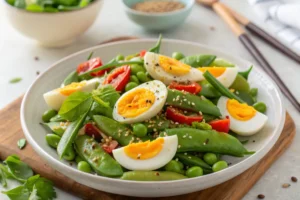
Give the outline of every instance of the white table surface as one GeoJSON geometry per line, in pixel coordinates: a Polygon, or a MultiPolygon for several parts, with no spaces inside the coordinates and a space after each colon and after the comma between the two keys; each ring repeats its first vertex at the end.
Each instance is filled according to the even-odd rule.
{"type": "MultiPolygon", "coordinates": [[[[73,45],[62,49],[47,49],[36,45],[35,42],[22,36],[11,27],[3,12],[3,7],[0,6],[0,67],[1,71],[0,76],[0,108],[2,108],[10,102],[25,92],[29,85],[34,81],[37,71],[42,72],[48,68],[52,63],[68,55],[77,51],[94,45],[100,42],[116,36],[129,35],[143,37],[157,37],[157,34],[146,32],[128,19],[122,9],[120,0],[106,0],[102,11],[94,25],[73,45]],[[23,77],[22,81],[16,84],[8,84],[9,80],[15,77],[23,77]],[[34,59],[36,56],[40,57],[38,61],[34,59]]],[[[241,57],[255,63],[254,59],[249,54],[230,30],[217,15],[208,9],[196,5],[185,23],[176,29],[163,33],[164,38],[172,38],[192,41],[210,45],[241,57]],[[214,32],[209,28],[215,27],[214,32]]],[[[289,149],[279,158],[259,181],[255,185],[244,198],[244,200],[256,199],[258,194],[264,194],[266,199],[279,200],[300,200],[300,183],[292,183],[290,188],[284,189],[280,186],[284,183],[290,183],[290,176],[296,176],[300,180],[300,149],[298,145],[300,143],[299,130],[299,124],[297,124],[297,134],[293,143],[289,149]]],[[[300,100],[300,66],[276,51],[258,39],[254,38],[255,43],[263,53],[285,82],[294,93],[296,97],[300,100]]],[[[234,9],[244,14],[250,19],[259,23],[253,11],[248,4],[246,0],[223,0],[234,9]]],[[[300,115],[285,98],[285,105],[287,110],[292,116],[296,123],[300,121],[300,115]]],[[[76,198],[57,189],[58,199],[69,200],[75,200],[79,198],[76,198]]],[[[0,200],[7,200],[6,196],[0,194],[0,200]]],[[[10,185],[12,188],[16,183],[12,181],[10,185]]],[[[4,189],[0,187],[0,191],[4,189]]]]}

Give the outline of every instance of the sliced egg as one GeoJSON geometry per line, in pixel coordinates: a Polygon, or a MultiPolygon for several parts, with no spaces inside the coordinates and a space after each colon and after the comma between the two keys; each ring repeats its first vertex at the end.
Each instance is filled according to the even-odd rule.
{"type": "Polygon", "coordinates": [[[203,74],[202,72],[196,69],[177,60],[163,55],[157,54],[151,52],[147,52],[144,57],[144,64],[147,71],[154,79],[159,80],[168,85],[173,81],[182,82],[196,81],[200,81],[204,79],[203,74]]]}
{"type": "Polygon", "coordinates": [[[219,109],[224,119],[227,115],[230,119],[230,129],[239,135],[244,136],[248,136],[252,135],[256,133],[263,128],[266,123],[268,119],[269,118],[265,115],[257,111],[251,106],[248,105],[244,103],[240,103],[236,100],[227,98],[228,97],[221,97],[218,101],[217,106],[219,109]]]}
{"type": "Polygon", "coordinates": [[[138,86],[123,94],[118,100],[115,105],[113,112],[113,118],[118,121],[124,123],[131,123],[140,122],[151,118],[157,115],[162,109],[165,103],[167,96],[167,88],[161,81],[155,80],[153,81],[147,82],[138,86]]]}
{"type": "Polygon", "coordinates": [[[149,141],[138,143],[133,143],[128,145],[124,147],[113,150],[113,155],[117,162],[127,169],[132,170],[155,170],[162,167],[167,164],[171,160],[172,160],[176,153],[178,144],[178,139],[176,135],[164,137],[159,137],[153,141],[149,141]]]}
{"type": "Polygon", "coordinates": [[[88,81],[74,82],[70,84],[65,86],[48,92],[43,95],[46,102],[49,107],[56,110],[59,110],[62,104],[67,97],[73,93],[78,91],[87,92],[92,92],[97,87],[99,83],[99,79],[97,78],[93,78],[95,79],[88,80],[88,81]]]}
{"type": "Polygon", "coordinates": [[[227,88],[231,86],[234,81],[235,80],[238,73],[238,68],[236,67],[199,67],[197,69],[204,73],[205,71],[209,71],[213,76],[227,88]]]}

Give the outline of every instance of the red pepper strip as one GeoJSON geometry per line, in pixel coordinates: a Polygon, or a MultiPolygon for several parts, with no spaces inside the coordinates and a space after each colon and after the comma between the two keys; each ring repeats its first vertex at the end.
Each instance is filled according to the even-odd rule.
{"type": "Polygon", "coordinates": [[[123,91],[126,85],[129,81],[130,77],[130,67],[128,66],[123,66],[118,68],[117,68],[112,71],[107,77],[104,81],[103,84],[109,84],[113,86],[117,91],[123,91]]]}
{"type": "Polygon", "coordinates": [[[226,119],[216,120],[210,121],[209,124],[213,127],[211,128],[217,131],[220,132],[228,133],[230,128],[230,120],[228,116],[227,115],[226,119]]]}
{"type": "Polygon", "coordinates": [[[93,137],[98,141],[101,141],[102,138],[106,138],[108,136],[103,135],[103,133],[92,123],[87,123],[84,128],[85,135],[86,134],[90,136],[93,137]]]}
{"type": "Polygon", "coordinates": [[[170,89],[175,89],[177,90],[184,91],[188,92],[192,94],[198,94],[201,90],[201,86],[197,83],[196,82],[192,82],[188,84],[183,84],[173,81],[169,86],[170,89]]]}
{"type": "Polygon", "coordinates": [[[146,50],[142,50],[141,52],[140,50],[140,57],[142,57],[142,59],[145,55],[147,51],[146,50]]]}
{"type": "Polygon", "coordinates": [[[118,142],[115,140],[113,140],[108,143],[110,144],[103,144],[102,146],[103,150],[110,154],[112,153],[112,151],[118,147],[118,142]]]}
{"type": "MultiPolygon", "coordinates": [[[[99,58],[95,58],[91,59],[87,61],[80,64],[79,65],[77,68],[77,71],[78,75],[79,75],[86,72],[102,66],[103,64],[101,59],[99,58]]],[[[94,77],[101,76],[105,74],[105,72],[109,71],[109,69],[104,69],[106,70],[99,70],[101,71],[91,73],[90,75],[94,77]]]]}
{"type": "Polygon", "coordinates": [[[183,114],[182,115],[182,111],[176,108],[170,107],[168,107],[166,111],[166,117],[171,120],[175,122],[177,122],[181,124],[186,124],[191,125],[193,121],[194,122],[199,122],[203,120],[203,116],[199,115],[191,116],[187,116],[183,114]]]}

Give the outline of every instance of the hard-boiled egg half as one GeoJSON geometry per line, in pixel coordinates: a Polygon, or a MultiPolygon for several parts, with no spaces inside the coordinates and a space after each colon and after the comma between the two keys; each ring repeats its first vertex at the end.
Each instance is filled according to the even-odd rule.
{"type": "Polygon", "coordinates": [[[244,136],[248,136],[252,135],[256,133],[263,128],[267,121],[268,117],[265,115],[257,111],[251,106],[250,106],[245,103],[240,103],[236,100],[234,99],[230,99],[226,97],[221,97],[218,101],[217,106],[219,109],[223,117],[229,116],[230,120],[230,129],[239,135],[244,136]]]}
{"type": "Polygon", "coordinates": [[[113,150],[113,155],[117,162],[127,169],[132,170],[155,170],[162,167],[168,163],[175,156],[178,144],[178,139],[176,135],[164,137],[159,137],[153,141],[149,141],[138,143],[133,143],[128,145],[124,147],[113,150]]]}
{"type": "Polygon", "coordinates": [[[43,95],[46,102],[49,107],[56,110],[59,110],[62,104],[67,97],[73,93],[78,91],[87,92],[92,92],[97,87],[99,83],[99,79],[97,78],[93,78],[95,79],[88,80],[88,81],[74,82],[70,84],[65,86],[48,92],[43,95]]]}
{"type": "Polygon", "coordinates": [[[197,69],[204,73],[205,71],[209,71],[213,76],[227,88],[231,86],[234,81],[235,80],[238,73],[238,68],[236,67],[199,67],[197,69]]]}
{"type": "Polygon", "coordinates": [[[147,71],[154,79],[159,80],[168,85],[173,81],[181,82],[196,81],[200,81],[204,79],[203,74],[202,72],[198,70],[175,59],[162,55],[150,52],[147,52],[144,57],[144,64],[147,71]]]}
{"type": "Polygon", "coordinates": [[[165,85],[160,81],[154,80],[142,84],[137,87],[132,89],[121,96],[116,103],[113,112],[113,118],[118,121],[124,123],[131,123],[140,122],[151,118],[157,115],[162,109],[165,103],[167,96],[167,89],[165,85]]]}

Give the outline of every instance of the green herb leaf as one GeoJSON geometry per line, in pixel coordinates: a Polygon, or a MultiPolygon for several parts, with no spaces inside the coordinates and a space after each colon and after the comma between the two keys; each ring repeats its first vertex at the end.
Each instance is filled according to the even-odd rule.
{"type": "Polygon", "coordinates": [[[17,83],[21,81],[23,79],[19,77],[17,77],[12,79],[8,82],[13,83],[17,83]]]}
{"type": "MultiPolygon", "coordinates": [[[[91,59],[94,53],[95,52],[91,52],[88,57],[87,60],[87,61],[91,59]]],[[[80,4],[83,3],[87,2],[87,0],[83,0],[85,1],[81,0],[80,4]]],[[[87,6],[85,5],[83,6],[79,6],[82,7],[87,6]]]]}
{"type": "Polygon", "coordinates": [[[62,117],[67,120],[72,121],[76,120],[78,117],[87,112],[92,101],[93,101],[92,96],[90,93],[82,92],[76,92],[67,97],[67,98],[63,103],[60,109],[58,114],[62,117]]]}
{"type": "Polygon", "coordinates": [[[21,161],[18,157],[13,155],[13,156],[8,156],[4,162],[6,164],[8,168],[10,173],[12,174],[13,178],[21,182],[25,182],[29,177],[33,176],[33,172],[31,168],[25,163],[21,161]]]}
{"type": "Polygon", "coordinates": [[[7,180],[6,172],[2,169],[6,167],[5,166],[1,164],[0,165],[0,183],[1,183],[3,187],[7,187],[7,183],[6,178],[7,180]]]}
{"type": "Polygon", "coordinates": [[[17,144],[19,148],[19,149],[23,149],[26,145],[26,139],[23,138],[23,139],[18,140],[17,144]]]}
{"type": "Polygon", "coordinates": [[[26,200],[28,199],[30,195],[30,191],[22,185],[7,191],[2,191],[2,193],[7,195],[10,199],[11,200],[26,200]]]}
{"type": "Polygon", "coordinates": [[[63,83],[64,86],[68,85],[74,82],[79,82],[78,74],[77,71],[74,71],[70,73],[65,79],[63,83]]]}
{"type": "Polygon", "coordinates": [[[33,192],[37,194],[32,195],[30,195],[34,197],[34,195],[39,197],[39,199],[44,200],[48,200],[52,199],[56,197],[56,193],[53,187],[53,183],[50,181],[44,178],[40,177],[40,175],[36,175],[29,178],[23,186],[33,193],[33,192]]]}
{"type": "Polygon", "coordinates": [[[71,146],[78,134],[79,129],[81,128],[85,120],[90,109],[92,105],[93,101],[89,101],[88,109],[86,109],[86,113],[85,113],[82,115],[75,121],[70,124],[63,135],[58,145],[57,150],[59,157],[61,158],[66,154],[68,150],[71,146]]]}
{"type": "Polygon", "coordinates": [[[216,56],[214,55],[196,55],[192,56],[188,56],[180,60],[182,62],[195,68],[198,67],[209,66],[216,58],[216,56]]]}
{"type": "Polygon", "coordinates": [[[160,52],[161,40],[162,40],[162,36],[160,33],[159,38],[155,46],[148,50],[149,52],[158,53],[160,52]]]}

